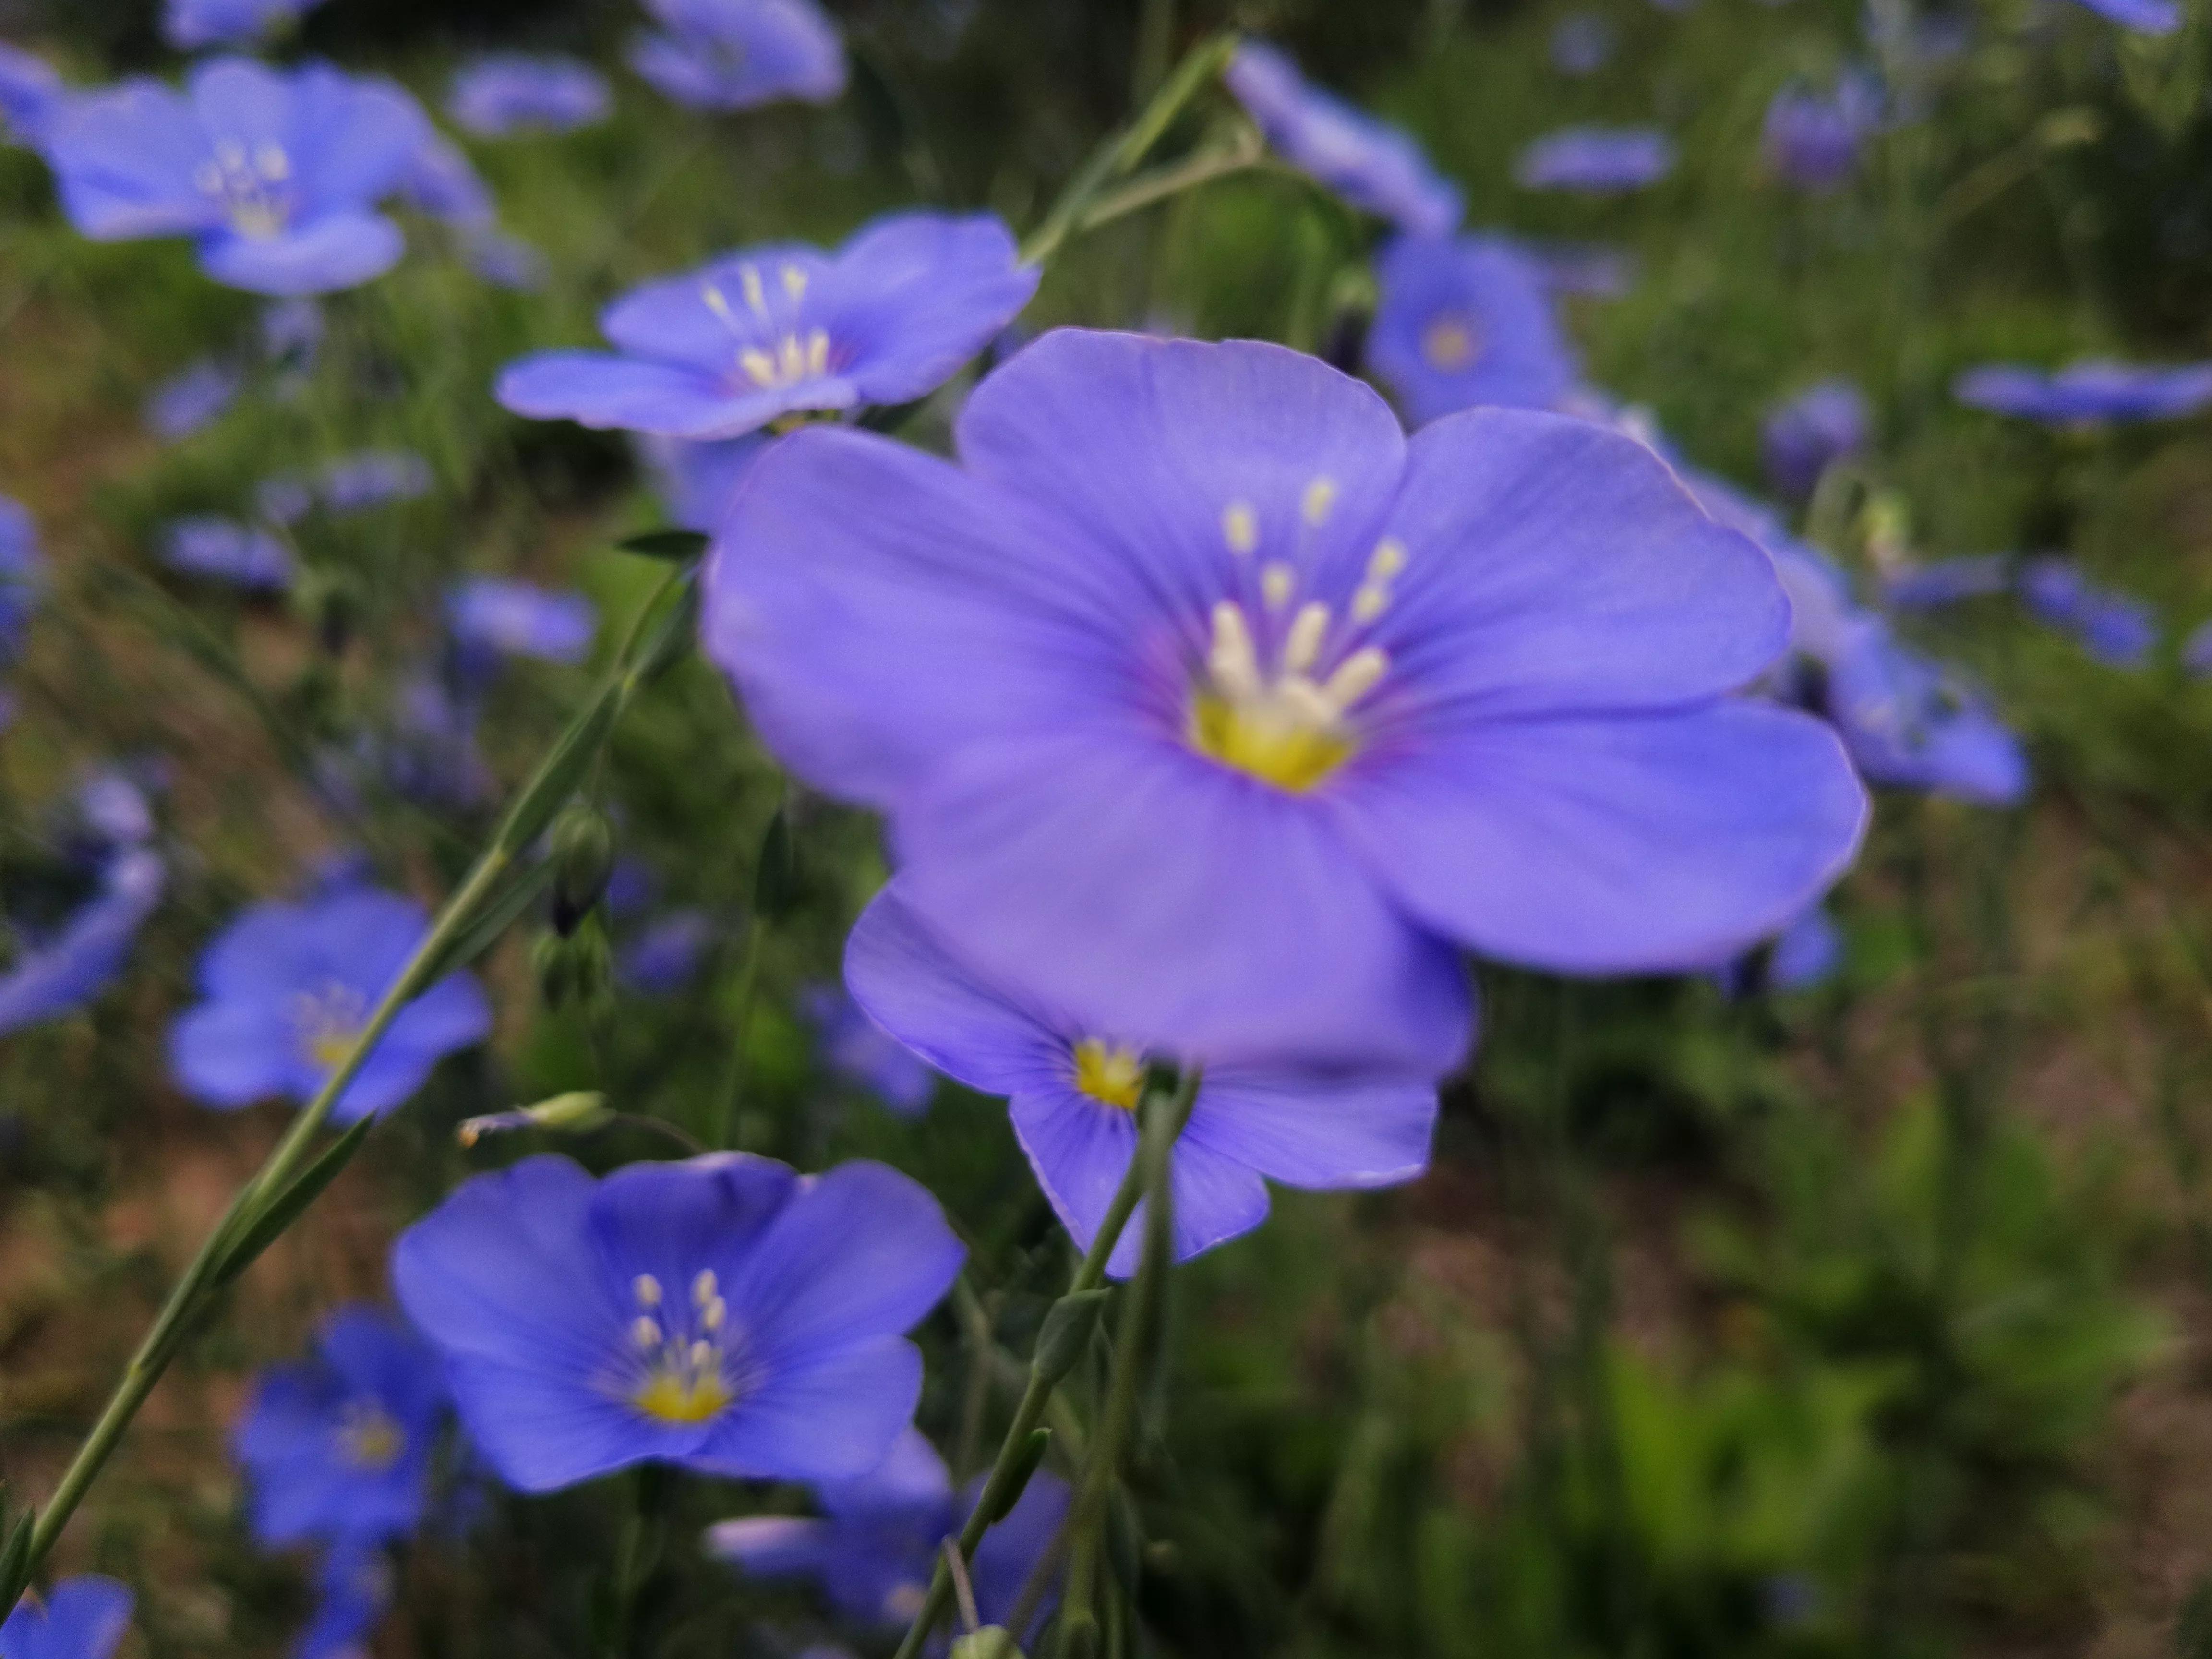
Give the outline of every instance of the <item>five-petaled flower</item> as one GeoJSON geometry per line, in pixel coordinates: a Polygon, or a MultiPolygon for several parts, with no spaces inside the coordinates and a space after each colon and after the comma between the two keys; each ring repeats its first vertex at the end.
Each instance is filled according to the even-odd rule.
{"type": "Polygon", "coordinates": [[[1542,409],[1555,407],[1578,378],[1577,357],[1555,316],[1544,270],[1528,253],[1503,239],[1470,236],[1448,240],[1401,238],[1383,253],[1376,270],[1380,298],[1367,348],[1369,362],[1416,424],[1474,406],[1492,405],[1542,409]]]}
{"type": "Polygon", "coordinates": [[[464,1425],[495,1472],[522,1491],[547,1492],[647,1460],[730,1477],[823,1480],[860,1474],[879,1464],[911,1418],[922,1377],[920,1353],[902,1335],[944,1297],[964,1256],[933,1199],[912,1180],[878,1164],[853,1163],[811,1178],[765,1158],[718,1153],[681,1163],[631,1164],[597,1182],[567,1159],[544,1156],[469,1182],[399,1240],[392,1257],[395,1289],[412,1320],[445,1353],[464,1425]]]}
{"type": "Polygon", "coordinates": [[[1371,389],[1285,349],[1062,331],[1046,337],[982,382],[960,417],[957,465],[866,434],[814,428],[775,445],[738,495],[711,557],[703,635],[774,749],[818,787],[890,812],[908,901],[960,957],[991,980],[1099,1021],[1122,1042],[1172,1053],[1391,1063],[1434,1076],[1462,1057],[1471,1014],[1455,946],[1557,971],[1623,974],[1709,963],[1775,930],[1830,884],[1855,853],[1867,804],[1832,737],[1804,717],[1734,698],[1785,646],[1790,609],[1760,550],[1711,520],[1643,446],[1587,422],[1493,408],[1444,417],[1409,440],[1371,389]]]}
{"type": "Polygon", "coordinates": [[[732,439],[792,415],[907,403],[939,387],[1024,308],[1036,290],[1039,272],[1018,263],[1015,240],[997,217],[914,212],[887,216],[864,228],[834,256],[802,245],[774,245],[729,254],[698,271],[636,289],[605,312],[600,325],[618,352],[549,351],[508,366],[497,382],[498,401],[518,414],[690,439],[732,439]]]}
{"type": "MultiPolygon", "coordinates": [[[[428,917],[415,902],[377,889],[348,885],[301,902],[268,902],[247,909],[217,936],[201,957],[198,976],[203,1000],[178,1018],[168,1034],[172,1069],[184,1089],[204,1105],[233,1110],[270,1096],[310,1100],[349,1055],[375,1010],[428,932],[428,917]]],[[[490,1008],[472,975],[459,971],[430,988],[398,1013],[337,1102],[332,1119],[343,1124],[397,1107],[422,1086],[441,1056],[481,1042],[490,1030],[490,1008]]]]}
{"type": "Polygon", "coordinates": [[[184,92],[143,77],[70,99],[51,127],[46,147],[66,212],[80,232],[100,241],[187,235],[198,240],[203,270],[221,283],[267,295],[295,295],[350,288],[383,274],[404,251],[399,228],[374,208],[398,190],[433,132],[414,98],[391,82],[351,76],[316,63],[287,72],[243,58],[225,58],[195,66],[184,92]]]}
{"type": "Polygon", "coordinates": [[[738,111],[786,99],[826,104],[845,89],[848,71],[843,46],[835,26],[812,0],[647,0],[647,7],[663,27],[641,36],[631,49],[630,64],[643,79],[675,101],[703,110],[738,111]]]}
{"type": "Polygon", "coordinates": [[[30,1592],[0,1626],[0,1659],[109,1659],[128,1629],[134,1605],[132,1592],[117,1580],[98,1576],[83,1576],[61,1582],[45,1597],[30,1592]]]}

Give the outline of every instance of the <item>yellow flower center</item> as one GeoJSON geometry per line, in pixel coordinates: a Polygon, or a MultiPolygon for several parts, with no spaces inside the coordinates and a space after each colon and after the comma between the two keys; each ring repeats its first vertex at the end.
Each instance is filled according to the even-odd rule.
{"type": "Polygon", "coordinates": [[[671,1369],[653,1372],[646,1383],[631,1396],[632,1401],[645,1414],[663,1422],[678,1425],[696,1425],[712,1419],[730,1403],[734,1395],[719,1374],[690,1375],[671,1369]]]}
{"type": "Polygon", "coordinates": [[[643,1374],[627,1394],[629,1403],[647,1417],[669,1425],[695,1425],[713,1419],[732,1403],[737,1395],[726,1368],[728,1311],[714,1271],[703,1269],[692,1282],[689,1319],[667,1308],[660,1283],[650,1274],[640,1274],[631,1286],[640,1310],[630,1327],[631,1341],[647,1360],[643,1374]]]}
{"type": "Polygon", "coordinates": [[[765,390],[781,390],[830,374],[832,343],[825,328],[805,326],[799,311],[810,281],[805,270],[787,263],[777,274],[787,314],[780,325],[773,314],[767,285],[758,267],[749,264],[738,268],[739,284],[744,307],[754,320],[750,324],[740,319],[724,291],[711,282],[702,288],[702,298],[710,311],[738,338],[738,368],[754,386],[765,390]],[[764,330],[769,337],[763,343],[760,337],[764,330]]]}
{"type": "Polygon", "coordinates": [[[369,1010],[368,998],[357,988],[331,981],[316,991],[301,993],[295,1000],[292,1014],[301,1050],[314,1066],[325,1073],[336,1069],[349,1055],[367,1023],[369,1010]]]}
{"type": "Polygon", "coordinates": [[[1471,319],[1457,313],[1449,313],[1433,319],[1423,332],[1421,345],[1422,355],[1432,368],[1445,373],[1459,373],[1473,366],[1480,349],[1480,336],[1471,319]]]}
{"type": "Polygon", "coordinates": [[[292,204],[291,184],[293,171],[288,153],[281,145],[266,142],[250,152],[243,143],[227,138],[215,145],[211,159],[203,161],[195,173],[195,185],[204,194],[220,199],[234,231],[252,240],[268,240],[283,234],[288,226],[292,204]]]}
{"type": "Polygon", "coordinates": [[[1133,1050],[1095,1038],[1085,1038],[1074,1047],[1075,1082],[1078,1091],[1107,1105],[1133,1113],[1139,1103],[1146,1076],[1142,1057],[1133,1050]]]}
{"type": "Polygon", "coordinates": [[[405,1435],[397,1422],[374,1402],[356,1401],[346,1407],[338,1434],[343,1456],[354,1467],[371,1473],[383,1473],[396,1464],[405,1448],[405,1435]]]}

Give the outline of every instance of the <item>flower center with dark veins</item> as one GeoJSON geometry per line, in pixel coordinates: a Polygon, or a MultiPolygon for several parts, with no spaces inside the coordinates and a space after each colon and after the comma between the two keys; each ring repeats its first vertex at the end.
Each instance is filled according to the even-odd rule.
{"type": "Polygon", "coordinates": [[[1423,331],[1420,348],[1425,360],[1433,368],[1443,373],[1461,373],[1471,368],[1480,354],[1480,332],[1472,319],[1462,313],[1449,313],[1433,319],[1423,331]]]}
{"type": "Polygon", "coordinates": [[[1104,1104],[1133,1113],[1139,1103],[1145,1079],[1144,1057],[1134,1050],[1097,1038],[1085,1038],[1073,1045],[1074,1083],[1079,1091],[1104,1104]]]}
{"type": "Polygon", "coordinates": [[[831,341],[826,328],[808,325],[799,313],[808,286],[808,273],[794,264],[785,264],[776,274],[790,313],[780,322],[771,313],[767,287],[758,267],[749,264],[739,267],[740,289],[744,305],[758,325],[750,325],[740,317],[720,287],[708,283],[702,295],[710,311],[738,337],[737,373],[753,386],[764,390],[781,390],[827,377],[830,372],[831,341]]]}
{"type": "MultiPolygon", "coordinates": [[[[1353,712],[1385,678],[1390,663],[1381,647],[1352,642],[1389,604],[1391,585],[1407,561],[1403,544],[1389,538],[1377,544],[1349,607],[1349,628],[1340,633],[1334,607],[1317,599],[1293,606],[1300,577],[1294,563],[1271,560],[1258,567],[1259,605],[1224,599],[1212,607],[1210,646],[1189,706],[1187,738],[1196,750],[1219,763],[1291,793],[1306,793],[1338,770],[1360,747],[1353,712]]],[[[1258,551],[1257,515],[1249,503],[1233,502],[1224,513],[1222,532],[1233,556],[1249,562],[1258,551]]],[[[1335,486],[1326,479],[1311,483],[1305,493],[1302,515],[1308,529],[1319,529],[1334,500],[1335,486]]]]}
{"type": "Polygon", "coordinates": [[[690,1310],[668,1308],[660,1283],[652,1274],[640,1274],[631,1286],[640,1311],[631,1322],[630,1340],[640,1371],[626,1390],[629,1403],[648,1418],[667,1425],[694,1425],[713,1419],[735,1400],[738,1390],[729,1373],[727,1308],[713,1270],[702,1270],[691,1283],[690,1310]]]}
{"type": "Polygon", "coordinates": [[[210,157],[198,164],[193,180],[202,193],[221,202],[233,231],[252,240],[270,240],[284,233],[291,216],[293,167],[284,148],[269,142],[251,149],[237,139],[224,139],[215,145],[210,157]]]}

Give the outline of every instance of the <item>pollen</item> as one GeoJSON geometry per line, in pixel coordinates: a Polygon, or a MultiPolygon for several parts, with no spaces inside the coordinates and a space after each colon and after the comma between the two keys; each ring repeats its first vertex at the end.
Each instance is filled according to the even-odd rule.
{"type": "Polygon", "coordinates": [[[1133,1113],[1140,1102],[1145,1076],[1143,1057],[1133,1050],[1096,1038],[1085,1038],[1074,1046],[1075,1086],[1080,1092],[1107,1105],[1133,1113]]]}
{"type": "Polygon", "coordinates": [[[701,1372],[666,1369],[655,1370],[631,1397],[631,1403],[647,1416],[665,1424],[691,1425],[709,1421],[732,1402],[733,1394],[718,1371],[701,1372]]]}
{"type": "Polygon", "coordinates": [[[1233,501],[1224,509],[1222,517],[1222,529],[1224,542],[1231,552],[1240,556],[1249,556],[1257,549],[1259,538],[1257,514],[1251,505],[1243,501],[1233,501]]]}
{"type": "Polygon", "coordinates": [[[803,337],[796,333],[787,334],[776,343],[773,351],[759,347],[747,347],[739,352],[739,367],[756,385],[764,389],[781,390],[807,380],[825,378],[830,369],[830,342],[826,330],[817,327],[803,337]]]}
{"type": "Polygon", "coordinates": [[[1326,521],[1338,496],[1339,488],[1334,481],[1327,477],[1316,477],[1308,486],[1302,499],[1302,516],[1308,526],[1317,528],[1326,521]]]}
{"type": "MultiPolygon", "coordinates": [[[[1187,737],[1193,748],[1210,759],[1286,792],[1298,794],[1314,789],[1351,758],[1359,746],[1353,711],[1386,678],[1390,663],[1385,652],[1371,644],[1346,651],[1340,641],[1332,662],[1331,636],[1335,619],[1329,605],[1315,600],[1300,606],[1281,633],[1271,672],[1263,664],[1252,623],[1242,607],[1224,599],[1212,611],[1213,633],[1202,678],[1192,697],[1187,737]]],[[[1361,599],[1354,597],[1354,623],[1363,623],[1361,599]]]]}
{"type": "Polygon", "coordinates": [[[1472,321],[1462,315],[1449,314],[1432,320],[1423,332],[1420,347],[1423,357],[1433,368],[1443,373],[1461,373],[1474,366],[1480,349],[1479,336],[1472,321]]]}

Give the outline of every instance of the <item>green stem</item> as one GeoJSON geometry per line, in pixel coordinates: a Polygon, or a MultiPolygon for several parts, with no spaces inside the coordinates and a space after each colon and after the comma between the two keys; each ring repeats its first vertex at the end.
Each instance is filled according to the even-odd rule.
{"type": "MultiPolygon", "coordinates": [[[[962,1558],[972,1562],[998,1498],[1004,1492],[1025,1445],[1043,1417],[1056,1384],[1032,1370],[979,1500],[957,1536],[962,1558]]],[[[1070,1284],[1069,1295],[1097,1290],[1104,1281],[1106,1266],[1144,1192],[1147,1161],[1141,1144],[1070,1284]]],[[[895,1655],[895,1659],[916,1659],[949,1603],[951,1588],[950,1575],[941,1560],[933,1577],[925,1602],[895,1655]]],[[[1165,1113],[1157,1115],[1161,1132],[1170,1143],[1188,1121],[1200,1084],[1200,1072],[1194,1066],[1184,1073],[1165,1113]]],[[[1146,1115],[1147,1139],[1156,1116],[1146,1115]]]]}
{"type": "Polygon", "coordinates": [[[1180,161],[1164,166],[1133,178],[1120,188],[1097,195],[1078,216],[1068,234],[1082,234],[1199,185],[1258,168],[1265,158],[1264,143],[1255,128],[1243,127],[1235,141],[1198,152],[1180,161]]]}
{"type": "Polygon", "coordinates": [[[768,922],[756,912],[747,927],[737,993],[737,1009],[732,1054],[724,1085],[715,1145],[721,1149],[734,1149],[738,1146],[741,1109],[749,1068],[749,1052],[768,922]]]}

